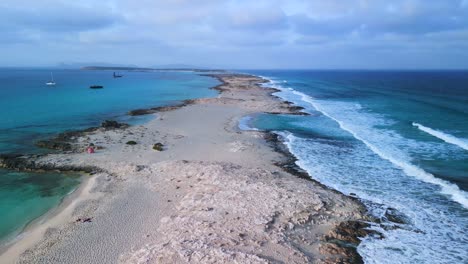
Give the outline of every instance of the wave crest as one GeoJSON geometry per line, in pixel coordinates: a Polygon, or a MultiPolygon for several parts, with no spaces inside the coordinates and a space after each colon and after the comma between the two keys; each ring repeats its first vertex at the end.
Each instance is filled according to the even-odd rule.
{"type": "Polygon", "coordinates": [[[420,130],[425,132],[446,142],[457,146],[464,149],[464,150],[468,150],[468,143],[466,140],[455,137],[438,130],[435,130],[431,128],[424,126],[418,123],[413,122],[412,125],[416,127],[420,130]]]}

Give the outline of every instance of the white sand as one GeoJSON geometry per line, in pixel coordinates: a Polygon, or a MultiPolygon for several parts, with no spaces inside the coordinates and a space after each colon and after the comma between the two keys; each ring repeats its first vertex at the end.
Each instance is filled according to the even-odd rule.
{"type": "Polygon", "coordinates": [[[26,236],[0,256],[0,263],[250,263],[300,263],[334,261],[343,256],[334,256],[321,249],[324,245],[323,236],[342,221],[361,219],[360,205],[348,198],[284,171],[273,163],[285,160],[284,155],[274,151],[261,132],[237,130],[238,120],[244,115],[257,112],[289,112],[287,105],[270,96],[271,91],[254,85],[259,79],[245,76],[227,77],[223,78],[228,84],[218,98],[196,100],[194,104],[175,110],[157,114],[157,118],[144,125],[120,131],[99,132],[82,139],[83,143],[92,142],[106,148],[94,154],[59,154],[46,156],[40,162],[54,164],[95,165],[108,172],[94,176],[71,203],[48,221],[29,230],[26,236]],[[161,152],[152,149],[152,145],[158,142],[165,144],[165,150],[161,152]],[[133,139],[139,143],[133,147],[124,143],[133,139]],[[79,218],[91,218],[91,222],[75,222],[79,218]]]}

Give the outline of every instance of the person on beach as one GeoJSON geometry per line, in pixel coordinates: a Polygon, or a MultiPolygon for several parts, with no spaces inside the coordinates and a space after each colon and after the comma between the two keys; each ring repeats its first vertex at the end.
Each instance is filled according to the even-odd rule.
{"type": "Polygon", "coordinates": [[[90,144],[87,149],[87,153],[90,154],[94,153],[95,152],[94,148],[94,144],[90,144]]]}

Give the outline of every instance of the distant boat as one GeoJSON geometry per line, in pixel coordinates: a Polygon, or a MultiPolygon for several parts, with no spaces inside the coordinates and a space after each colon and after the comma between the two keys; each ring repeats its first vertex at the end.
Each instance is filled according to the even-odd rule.
{"type": "Polygon", "coordinates": [[[56,84],[54,80],[52,72],[51,73],[51,81],[47,82],[46,83],[47,86],[55,86],[56,84]]]}
{"type": "Polygon", "coordinates": [[[119,78],[123,77],[123,75],[115,74],[117,73],[113,72],[113,77],[115,78],[119,78]]]}
{"type": "Polygon", "coordinates": [[[101,85],[93,85],[88,88],[92,89],[100,89],[105,88],[101,85]]]}

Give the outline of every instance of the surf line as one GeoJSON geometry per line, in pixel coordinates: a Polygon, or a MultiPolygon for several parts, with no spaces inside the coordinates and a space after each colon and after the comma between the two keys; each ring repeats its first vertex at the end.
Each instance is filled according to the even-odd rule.
{"type": "Polygon", "coordinates": [[[451,135],[445,133],[438,130],[435,130],[431,128],[422,125],[418,123],[413,122],[412,125],[416,127],[420,130],[425,132],[446,142],[457,146],[464,149],[464,150],[468,150],[468,143],[466,140],[460,139],[451,135]]]}
{"type": "Polygon", "coordinates": [[[437,185],[441,188],[440,192],[450,197],[452,200],[457,202],[465,208],[468,209],[468,194],[462,190],[460,190],[458,186],[454,184],[438,178],[422,169],[412,164],[395,158],[382,151],[377,147],[362,137],[350,128],[343,122],[335,118],[322,109],[311,97],[303,93],[294,90],[293,93],[301,97],[302,100],[312,105],[315,109],[336,122],[337,122],[340,128],[348,132],[353,135],[353,137],[364,143],[367,147],[383,159],[390,162],[401,169],[406,175],[414,177],[422,181],[436,185],[437,185]]]}

